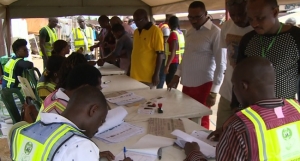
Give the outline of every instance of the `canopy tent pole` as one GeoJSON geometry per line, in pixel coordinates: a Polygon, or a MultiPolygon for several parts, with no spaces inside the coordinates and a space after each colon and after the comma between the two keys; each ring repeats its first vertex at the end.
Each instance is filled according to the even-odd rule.
{"type": "Polygon", "coordinates": [[[228,9],[226,2],[227,4],[227,0],[225,0],[225,20],[226,22],[229,18],[229,14],[228,9]]]}
{"type": "Polygon", "coordinates": [[[9,6],[6,6],[6,10],[5,23],[6,27],[5,25],[6,31],[6,44],[8,57],[10,57],[11,51],[11,44],[12,46],[11,41],[11,22],[10,15],[9,6]]]}

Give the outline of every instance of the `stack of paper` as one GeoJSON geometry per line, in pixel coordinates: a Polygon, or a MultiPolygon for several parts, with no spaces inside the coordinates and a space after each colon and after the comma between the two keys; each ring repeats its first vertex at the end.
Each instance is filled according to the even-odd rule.
{"type": "MultiPolygon", "coordinates": [[[[148,134],[143,137],[135,144],[132,146],[127,148],[127,151],[126,156],[129,157],[135,161],[140,161],[138,160],[147,161],[153,161],[157,158],[158,152],[159,149],[162,148],[170,146],[172,146],[175,140],[173,139],[172,139],[148,134]]],[[[124,158],[123,151],[116,156],[115,160],[123,160],[124,158]]]]}
{"type": "Polygon", "coordinates": [[[212,132],[207,130],[208,131],[199,130],[201,131],[193,131],[191,135],[192,136],[202,141],[203,141],[208,144],[215,147],[217,146],[218,142],[207,139],[208,135],[212,132]]]}
{"type": "Polygon", "coordinates": [[[178,145],[183,148],[184,148],[186,142],[197,142],[201,148],[201,152],[208,158],[215,158],[215,156],[216,148],[214,146],[210,145],[205,142],[194,137],[179,130],[176,130],[172,132],[172,135],[177,136],[177,140],[174,142],[178,145]]]}
{"type": "Polygon", "coordinates": [[[137,102],[143,100],[144,98],[135,94],[132,92],[126,92],[123,94],[117,95],[112,97],[108,97],[105,99],[111,103],[117,104],[117,105],[121,106],[137,102]]]}
{"type": "Polygon", "coordinates": [[[100,140],[101,140],[106,143],[115,143],[122,142],[129,138],[130,137],[135,135],[144,133],[144,128],[138,127],[124,122],[124,119],[128,113],[124,107],[118,107],[111,110],[109,110],[106,118],[106,122],[100,127],[98,129],[98,133],[94,137],[100,140]]]}

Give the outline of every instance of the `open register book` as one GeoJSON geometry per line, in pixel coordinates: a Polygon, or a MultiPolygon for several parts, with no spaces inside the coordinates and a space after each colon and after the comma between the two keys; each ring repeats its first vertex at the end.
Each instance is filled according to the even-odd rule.
{"type": "Polygon", "coordinates": [[[175,143],[182,148],[184,148],[186,142],[197,142],[200,147],[202,153],[208,158],[215,158],[215,156],[216,148],[214,146],[207,143],[193,136],[183,132],[180,130],[176,130],[172,132],[172,135],[177,136],[177,141],[176,139],[175,143]]]}

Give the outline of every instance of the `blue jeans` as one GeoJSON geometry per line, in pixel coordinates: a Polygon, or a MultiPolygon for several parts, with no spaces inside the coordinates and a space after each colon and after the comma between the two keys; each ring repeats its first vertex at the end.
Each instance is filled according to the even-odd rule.
{"type": "Polygon", "coordinates": [[[157,89],[162,89],[163,88],[166,76],[164,73],[165,63],[165,58],[162,62],[161,68],[160,69],[159,78],[160,80],[158,86],[157,84],[157,89]]]}

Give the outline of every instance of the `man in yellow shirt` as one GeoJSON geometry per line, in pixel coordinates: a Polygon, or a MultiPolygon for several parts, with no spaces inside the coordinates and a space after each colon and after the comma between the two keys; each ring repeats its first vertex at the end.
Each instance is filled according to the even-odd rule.
{"type": "Polygon", "coordinates": [[[150,22],[148,18],[147,12],[143,9],[139,9],[134,12],[133,17],[138,29],[134,31],[133,40],[133,48],[131,61],[130,76],[135,79],[147,85],[151,88],[156,86],[159,82],[159,73],[162,62],[164,48],[164,44],[163,37],[161,30],[150,22]]]}

